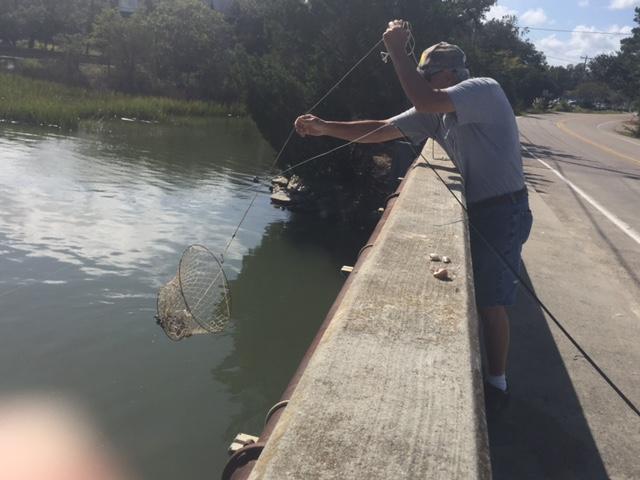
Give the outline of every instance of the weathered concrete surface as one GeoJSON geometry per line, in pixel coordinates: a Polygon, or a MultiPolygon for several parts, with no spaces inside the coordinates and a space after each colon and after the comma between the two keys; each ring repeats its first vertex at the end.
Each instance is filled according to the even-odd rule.
{"type": "MultiPolygon", "coordinates": [[[[485,479],[491,477],[483,405],[477,321],[473,299],[466,221],[460,206],[425,164],[419,162],[407,175],[404,187],[374,245],[363,262],[357,263],[350,286],[345,295],[251,475],[251,479],[287,480],[292,479],[485,479]],[[433,252],[448,256],[453,260],[447,267],[454,277],[453,281],[443,282],[433,277],[432,269],[443,264],[432,263],[428,255],[433,252]]],[[[436,168],[455,190],[460,190],[458,178],[449,161],[435,160],[436,168]]],[[[430,144],[424,151],[431,153],[430,144]]]]}

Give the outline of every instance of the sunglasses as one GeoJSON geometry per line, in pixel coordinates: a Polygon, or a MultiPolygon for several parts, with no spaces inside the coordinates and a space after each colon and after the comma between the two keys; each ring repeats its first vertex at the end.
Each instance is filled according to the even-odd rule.
{"type": "Polygon", "coordinates": [[[444,68],[436,68],[428,69],[430,68],[427,68],[423,69],[419,69],[419,71],[423,78],[430,82],[434,75],[448,69],[444,68]]]}

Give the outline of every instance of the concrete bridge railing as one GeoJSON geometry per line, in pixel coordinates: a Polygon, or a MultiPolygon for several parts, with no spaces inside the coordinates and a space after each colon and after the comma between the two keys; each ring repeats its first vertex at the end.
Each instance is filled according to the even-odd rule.
{"type": "MultiPolygon", "coordinates": [[[[381,221],[330,312],[314,350],[297,379],[287,407],[283,409],[249,478],[276,480],[301,479],[487,479],[491,477],[483,399],[478,320],[474,303],[472,274],[466,217],[461,207],[423,160],[418,159],[408,171],[397,196],[388,205],[381,221]],[[446,264],[430,261],[431,252],[450,257],[452,263],[446,264]],[[450,280],[434,278],[433,269],[447,267],[450,280]]],[[[423,152],[454,191],[461,192],[459,177],[452,164],[438,148],[429,142],[423,152]]]]}

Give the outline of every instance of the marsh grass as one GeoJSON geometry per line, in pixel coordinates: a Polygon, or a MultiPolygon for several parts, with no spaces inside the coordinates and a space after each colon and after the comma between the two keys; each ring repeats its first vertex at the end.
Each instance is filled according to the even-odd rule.
{"type": "Polygon", "coordinates": [[[41,80],[36,80],[12,74],[0,74],[0,119],[38,125],[45,125],[71,129],[76,128],[81,120],[90,119],[134,118],[139,120],[165,122],[174,121],[183,123],[190,118],[197,118],[243,114],[242,108],[237,106],[227,106],[197,101],[189,101],[160,97],[134,96],[106,91],[94,91],[41,80]]]}

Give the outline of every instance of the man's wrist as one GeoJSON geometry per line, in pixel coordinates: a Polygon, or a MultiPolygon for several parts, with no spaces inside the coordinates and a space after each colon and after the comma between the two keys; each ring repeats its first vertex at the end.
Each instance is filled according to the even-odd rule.
{"type": "Polygon", "coordinates": [[[319,124],[319,130],[323,136],[330,136],[331,134],[331,130],[332,124],[336,123],[335,122],[319,119],[320,123],[319,124]]]}
{"type": "Polygon", "coordinates": [[[405,49],[404,44],[403,44],[393,43],[395,44],[387,45],[387,50],[389,54],[393,56],[397,56],[401,55],[405,53],[405,49]]]}

